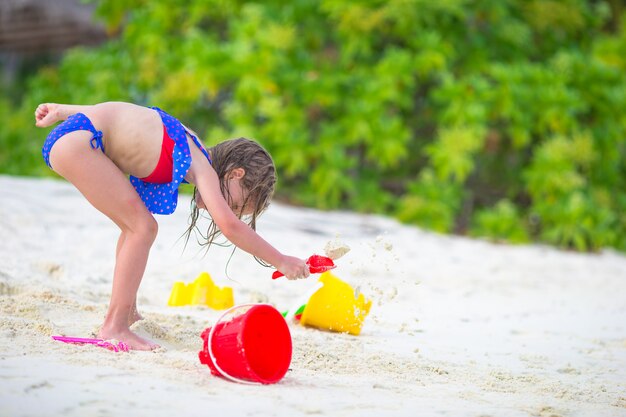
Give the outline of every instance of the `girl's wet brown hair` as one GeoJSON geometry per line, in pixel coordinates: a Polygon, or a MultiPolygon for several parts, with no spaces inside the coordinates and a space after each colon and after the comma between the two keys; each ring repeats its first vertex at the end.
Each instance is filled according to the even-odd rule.
{"type": "MultiPolygon", "coordinates": [[[[267,209],[274,192],[276,180],[276,172],[273,160],[267,151],[255,141],[243,137],[222,142],[208,149],[211,156],[212,165],[218,176],[221,192],[228,204],[232,207],[232,200],[227,185],[228,174],[234,169],[243,168],[246,174],[240,179],[244,195],[244,200],[242,205],[235,214],[241,219],[243,215],[244,208],[249,207],[253,210],[246,220],[248,225],[255,231],[257,217],[267,209]]],[[[194,187],[194,193],[191,202],[191,212],[189,220],[189,226],[185,233],[186,244],[192,233],[196,232],[198,243],[203,247],[209,248],[211,244],[225,245],[214,240],[222,233],[211,218],[206,235],[198,228],[197,222],[201,214],[196,202],[197,188],[194,187]]]]}

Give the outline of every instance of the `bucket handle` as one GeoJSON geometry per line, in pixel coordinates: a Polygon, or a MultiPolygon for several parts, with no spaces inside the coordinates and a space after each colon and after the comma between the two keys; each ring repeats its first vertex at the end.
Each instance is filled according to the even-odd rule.
{"type": "Polygon", "coordinates": [[[212,349],[212,342],[214,333],[217,326],[222,319],[231,311],[241,307],[261,305],[267,305],[273,308],[270,304],[264,303],[247,303],[245,304],[237,305],[230,308],[225,311],[218,319],[212,327],[207,338],[208,352],[211,360],[217,371],[223,376],[231,381],[249,385],[264,385],[259,382],[250,381],[241,379],[228,374],[218,365],[217,361],[212,349]]]}

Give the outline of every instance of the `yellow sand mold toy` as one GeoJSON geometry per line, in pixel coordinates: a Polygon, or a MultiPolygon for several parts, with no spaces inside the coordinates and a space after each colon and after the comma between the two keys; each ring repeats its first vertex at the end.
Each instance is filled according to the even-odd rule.
{"type": "Polygon", "coordinates": [[[233,291],[231,287],[219,287],[215,285],[209,273],[203,272],[191,283],[187,284],[181,281],[175,282],[172,289],[168,303],[168,306],[200,305],[204,305],[217,310],[221,310],[229,308],[234,305],[233,291]]]}
{"type": "Polygon", "coordinates": [[[302,325],[339,332],[349,333],[355,335],[359,335],[364,319],[368,315],[371,305],[371,300],[366,300],[363,294],[356,294],[351,286],[329,272],[324,272],[318,280],[323,283],[322,287],[311,296],[305,306],[300,319],[302,325]]]}

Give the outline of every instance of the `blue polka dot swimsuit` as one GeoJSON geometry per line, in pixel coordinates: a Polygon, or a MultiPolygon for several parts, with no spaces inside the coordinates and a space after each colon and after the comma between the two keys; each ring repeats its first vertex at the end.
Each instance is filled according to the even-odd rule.
{"type": "Polygon", "coordinates": [[[211,164],[210,156],[195,136],[185,129],[183,125],[175,118],[158,108],[151,107],[159,112],[168,135],[174,140],[175,144],[172,157],[173,161],[173,177],[171,183],[159,184],[145,182],[136,177],[130,176],[130,181],[151,213],[160,214],[170,214],[174,212],[177,206],[178,194],[178,189],[181,183],[186,183],[184,177],[187,173],[191,165],[191,156],[186,134],[188,132],[196,145],[201,150],[211,164]]]}
{"type": "MultiPolygon", "coordinates": [[[[187,133],[203,153],[211,164],[211,160],[208,153],[197,138],[190,132],[175,118],[158,108],[150,107],[159,113],[168,134],[175,142],[172,157],[173,163],[172,182],[161,184],[145,182],[135,176],[130,176],[130,181],[146,206],[151,213],[164,215],[173,213],[177,207],[178,195],[178,189],[181,183],[187,183],[184,179],[191,165],[192,159],[187,140],[187,133]]],[[[55,142],[63,136],[73,131],[84,130],[92,132],[93,136],[90,142],[93,149],[101,149],[104,153],[104,148],[101,131],[97,131],[89,119],[82,112],[70,116],[67,120],[56,127],[48,136],[43,146],[42,153],[46,164],[51,168],[49,158],[51,149],[55,142]]]]}
{"type": "Polygon", "coordinates": [[[57,126],[48,136],[42,148],[42,153],[44,160],[49,167],[52,168],[50,161],[50,152],[56,141],[65,135],[74,131],[84,130],[89,131],[93,134],[93,136],[90,142],[92,148],[96,149],[100,148],[104,153],[104,146],[102,140],[102,132],[96,130],[91,121],[82,113],[77,113],[67,118],[67,120],[57,126]]]}

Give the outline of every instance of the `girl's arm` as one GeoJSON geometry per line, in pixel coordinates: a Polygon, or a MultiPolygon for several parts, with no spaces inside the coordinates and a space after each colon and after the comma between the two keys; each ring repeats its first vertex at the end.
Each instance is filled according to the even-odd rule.
{"type": "Polygon", "coordinates": [[[74,114],[92,109],[95,106],[87,105],[71,105],[51,103],[43,103],[38,106],[35,112],[36,123],[34,124],[38,127],[47,127],[61,120],[65,120],[70,116],[74,114]]]}
{"type": "Polygon", "coordinates": [[[272,265],[285,274],[287,278],[291,279],[308,276],[309,272],[304,260],[294,257],[284,255],[266,241],[232,212],[221,192],[217,175],[204,156],[192,142],[190,146],[192,157],[192,165],[187,176],[188,181],[196,185],[209,213],[225,237],[238,247],[272,265]]]}

